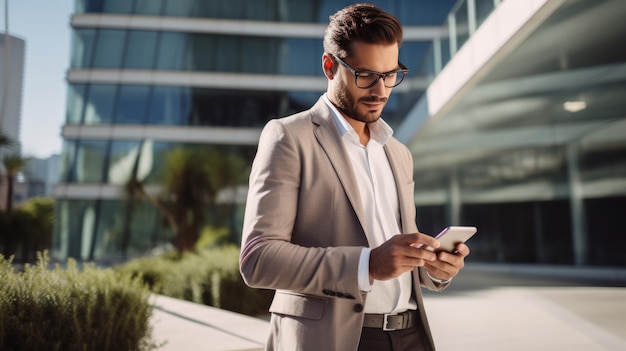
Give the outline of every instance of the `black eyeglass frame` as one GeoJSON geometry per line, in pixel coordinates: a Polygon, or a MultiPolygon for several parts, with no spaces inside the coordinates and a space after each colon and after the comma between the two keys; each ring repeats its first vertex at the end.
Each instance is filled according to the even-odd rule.
{"type": "Polygon", "coordinates": [[[331,54],[333,58],[350,71],[355,77],[355,85],[359,88],[364,89],[368,89],[376,85],[381,78],[386,88],[392,88],[397,86],[402,83],[409,71],[408,68],[398,61],[399,69],[383,73],[376,72],[368,70],[364,70],[358,71],[353,68],[342,59],[333,54],[331,54]],[[358,77],[362,74],[372,74],[378,77],[373,82],[368,85],[363,87],[358,85],[358,77]],[[400,74],[401,72],[401,76],[398,80],[398,76],[394,85],[390,86],[386,85],[386,78],[392,74],[400,74]]]}

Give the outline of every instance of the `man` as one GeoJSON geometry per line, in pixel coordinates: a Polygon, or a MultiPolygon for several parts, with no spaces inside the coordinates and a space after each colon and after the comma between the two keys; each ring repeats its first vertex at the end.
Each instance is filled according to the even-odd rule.
{"type": "Polygon", "coordinates": [[[403,30],[397,19],[372,5],[358,4],[344,8],[331,17],[324,39],[324,52],[320,61],[328,82],[328,90],[311,109],[288,117],[270,121],[263,130],[252,168],[243,229],[240,262],[242,276],[249,286],[277,290],[270,309],[272,314],[268,350],[348,351],[353,350],[435,350],[422,302],[421,287],[441,291],[462,267],[470,249],[464,244],[457,245],[457,254],[427,250],[440,246],[437,240],[418,231],[415,221],[412,157],[408,149],[391,136],[392,130],[380,117],[393,87],[401,82],[407,71],[398,59],[403,30]]]}

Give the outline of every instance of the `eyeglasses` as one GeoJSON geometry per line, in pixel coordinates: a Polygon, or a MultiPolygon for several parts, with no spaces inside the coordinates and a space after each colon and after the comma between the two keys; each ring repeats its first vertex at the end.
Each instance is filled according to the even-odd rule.
{"type": "Polygon", "coordinates": [[[380,73],[367,70],[357,71],[340,58],[334,55],[332,55],[337,61],[351,72],[355,77],[355,83],[358,88],[367,89],[373,87],[381,79],[383,80],[385,87],[390,88],[398,86],[405,78],[409,71],[402,63],[398,62],[400,69],[399,69],[384,73],[380,73]]]}

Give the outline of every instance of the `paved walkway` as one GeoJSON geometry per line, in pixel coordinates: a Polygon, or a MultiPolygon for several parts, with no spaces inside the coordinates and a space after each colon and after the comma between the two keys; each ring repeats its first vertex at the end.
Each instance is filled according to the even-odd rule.
{"type": "Polygon", "coordinates": [[[439,297],[429,296],[425,301],[434,338],[439,351],[475,350],[490,351],[544,351],[626,351],[626,289],[622,288],[563,287],[547,288],[525,288],[505,287],[439,297]]]}
{"type": "Polygon", "coordinates": [[[269,325],[267,321],[203,305],[163,296],[155,296],[152,320],[153,332],[153,338],[158,343],[165,341],[167,343],[158,351],[220,351],[235,350],[239,351],[262,350],[266,339],[269,325]]]}
{"type": "MultiPolygon", "coordinates": [[[[467,268],[445,292],[437,294],[425,293],[425,303],[438,351],[529,351],[626,351],[626,288],[618,282],[615,287],[587,285],[583,282],[573,283],[568,280],[560,280],[547,277],[514,279],[511,272],[502,275],[492,272],[477,271],[467,268]]],[[[268,321],[162,296],[156,296],[154,302],[153,325],[153,336],[156,341],[167,341],[160,351],[239,351],[262,350],[268,330],[268,321]]]]}

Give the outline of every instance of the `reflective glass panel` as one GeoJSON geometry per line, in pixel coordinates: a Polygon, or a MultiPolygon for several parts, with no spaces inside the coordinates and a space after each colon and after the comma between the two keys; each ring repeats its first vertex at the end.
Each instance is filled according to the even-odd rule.
{"type": "Polygon", "coordinates": [[[151,31],[129,31],[127,37],[126,52],[123,67],[129,69],[151,69],[155,66],[156,56],[156,49],[158,33],[151,31]]]}
{"type": "MultiPolygon", "coordinates": [[[[136,0],[132,1],[118,0],[76,0],[76,13],[91,12],[129,13],[133,3],[135,3],[134,13],[146,15],[157,15],[161,13],[165,16],[212,18],[219,18],[241,20],[276,21],[289,22],[311,22],[328,23],[328,17],[339,9],[354,2],[347,0],[310,0],[288,1],[264,0],[233,0],[229,1],[185,0],[170,1],[158,0],[136,0]]],[[[405,26],[414,25],[439,25],[445,21],[445,17],[457,0],[385,0],[375,3],[381,8],[395,15],[405,26]]]]}
{"type": "Polygon", "coordinates": [[[474,0],[475,1],[476,17],[476,24],[477,28],[480,26],[493,10],[494,8],[494,1],[492,0],[474,0]]]}
{"type": "Polygon", "coordinates": [[[147,120],[147,124],[185,125],[190,112],[191,100],[190,89],[183,87],[155,86],[152,90],[150,97],[147,120]]]}
{"type": "Polygon", "coordinates": [[[92,66],[92,59],[93,47],[96,35],[96,30],[92,29],[74,29],[72,36],[71,59],[70,64],[72,68],[84,68],[92,66]]]}
{"type": "Polygon", "coordinates": [[[56,220],[59,224],[53,238],[53,256],[62,259],[70,257],[80,260],[89,260],[89,255],[92,244],[96,215],[96,200],[59,200],[56,204],[56,220]]]}
{"type": "Polygon", "coordinates": [[[162,32],[160,35],[160,39],[157,57],[157,69],[164,70],[179,70],[183,69],[183,61],[186,45],[186,36],[184,33],[166,32],[162,32]]]}
{"type": "Polygon", "coordinates": [[[159,247],[167,247],[172,238],[171,232],[166,225],[166,221],[152,204],[147,201],[141,201],[136,206],[129,208],[130,222],[128,225],[128,231],[123,234],[125,235],[122,250],[126,254],[132,256],[148,253],[151,249],[159,247]]]}
{"type": "Polygon", "coordinates": [[[67,98],[66,121],[67,124],[81,124],[82,116],[85,104],[85,94],[87,86],[86,84],[70,84],[68,88],[67,98]]]}
{"type": "Polygon", "coordinates": [[[99,84],[94,84],[88,87],[86,106],[85,109],[84,124],[104,124],[111,123],[113,118],[113,113],[115,105],[115,96],[117,89],[117,85],[99,84]]]}
{"type": "Polygon", "coordinates": [[[468,18],[467,3],[466,1],[462,1],[454,14],[455,22],[456,45],[457,43],[456,50],[457,52],[469,38],[469,25],[468,18]]]}
{"type": "Polygon", "coordinates": [[[132,10],[134,0],[105,0],[104,5],[103,12],[111,13],[130,14],[132,10]]]}
{"type": "Polygon", "coordinates": [[[65,139],[63,143],[63,150],[61,159],[60,180],[61,183],[76,181],[75,180],[73,169],[74,160],[76,155],[76,145],[77,141],[68,139],[65,139]]]}
{"type": "MultiPolygon", "coordinates": [[[[198,0],[178,0],[176,1],[165,1],[164,5],[163,14],[165,16],[172,16],[193,17],[195,4],[198,0]]],[[[201,2],[216,3],[213,1],[203,1],[201,2]]]]}
{"type": "Polygon", "coordinates": [[[149,145],[142,147],[142,158],[147,158],[152,160],[151,164],[150,171],[140,177],[145,183],[159,183],[163,180],[165,169],[165,160],[168,152],[181,144],[164,142],[151,142],[149,145]]]}
{"type": "Polygon", "coordinates": [[[162,10],[164,0],[135,0],[135,13],[145,15],[159,15],[162,10]]]}
{"type": "Polygon", "coordinates": [[[124,30],[103,29],[99,29],[95,43],[95,52],[93,62],[93,67],[98,68],[121,68],[122,56],[126,34],[124,30]]]}
{"type": "Polygon", "coordinates": [[[104,173],[105,161],[107,157],[107,150],[108,142],[103,140],[80,140],[77,144],[76,156],[72,167],[73,179],[79,183],[100,183],[104,181],[103,177],[104,173]]]}
{"type": "MultiPolygon", "coordinates": [[[[268,51],[267,60],[255,60],[254,55],[247,56],[247,62],[250,65],[258,65],[266,63],[275,65],[275,69],[279,74],[294,75],[302,75],[321,76],[323,75],[320,62],[323,49],[323,45],[321,40],[313,39],[285,39],[281,41],[270,42],[271,47],[258,50],[261,52],[268,51]],[[274,53],[273,58],[271,53],[274,53]]],[[[259,42],[256,46],[263,46],[267,43],[259,42]]],[[[249,67],[245,64],[244,69],[249,67]]]]}
{"type": "MultiPolygon", "coordinates": [[[[280,117],[306,109],[313,105],[323,92],[301,92],[293,93],[270,91],[251,91],[157,86],[153,87],[129,85],[120,86],[119,94],[115,85],[92,85],[87,88],[88,94],[84,124],[110,124],[113,120],[113,106],[118,106],[115,116],[116,123],[132,124],[226,126],[261,127],[270,119],[280,117]]],[[[414,104],[414,97],[407,98],[402,94],[391,94],[382,117],[393,126],[397,125],[403,112],[414,104]]]]}
{"type": "Polygon", "coordinates": [[[124,85],[120,85],[117,99],[118,100],[115,118],[115,123],[120,124],[142,124],[145,117],[148,102],[149,86],[124,85]]]}
{"type": "Polygon", "coordinates": [[[107,0],[76,0],[75,3],[76,8],[76,12],[103,12],[104,6],[104,2],[107,0]]]}
{"type": "Polygon", "coordinates": [[[115,140],[111,142],[111,150],[108,164],[108,184],[125,185],[131,178],[134,169],[138,168],[139,162],[140,149],[141,145],[139,141],[115,140]]]}
{"type": "Polygon", "coordinates": [[[112,260],[123,258],[124,237],[125,231],[127,231],[130,224],[131,216],[126,212],[129,212],[127,201],[121,201],[101,200],[99,208],[97,225],[94,232],[95,249],[93,253],[93,259],[100,260],[112,260]]]}

